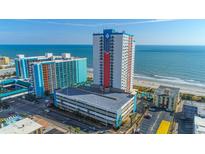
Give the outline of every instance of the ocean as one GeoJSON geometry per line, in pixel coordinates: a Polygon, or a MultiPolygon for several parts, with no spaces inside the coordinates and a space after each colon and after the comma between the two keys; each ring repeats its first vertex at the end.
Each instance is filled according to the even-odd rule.
{"type": "MultiPolygon", "coordinates": [[[[165,81],[163,82],[169,81],[174,83],[178,83],[191,85],[195,85],[205,87],[205,46],[171,46],[149,45],[136,45],[135,62],[135,77],[137,77],[152,80],[165,81]]],[[[67,52],[71,53],[74,56],[83,57],[87,57],[88,61],[88,67],[92,69],[92,45],[0,45],[0,55],[8,56],[14,59],[17,54],[24,54],[27,56],[34,56],[43,55],[47,52],[51,52],[55,55],[59,55],[60,53],[67,52]]]]}

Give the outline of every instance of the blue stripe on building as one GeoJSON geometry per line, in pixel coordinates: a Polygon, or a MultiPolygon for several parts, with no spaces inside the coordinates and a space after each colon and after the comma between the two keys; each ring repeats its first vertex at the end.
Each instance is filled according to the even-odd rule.
{"type": "Polygon", "coordinates": [[[44,89],[43,78],[42,69],[42,65],[36,64],[32,67],[34,67],[34,76],[35,88],[35,92],[37,97],[42,97],[44,94],[44,89]]]}
{"type": "Polygon", "coordinates": [[[133,104],[134,104],[133,108],[133,112],[136,113],[137,111],[137,92],[134,97],[134,99],[133,104]]]}

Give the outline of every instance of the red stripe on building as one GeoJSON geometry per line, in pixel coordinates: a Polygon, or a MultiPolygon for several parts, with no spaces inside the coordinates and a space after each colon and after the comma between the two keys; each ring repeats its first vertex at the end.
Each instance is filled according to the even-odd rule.
{"type": "Polygon", "coordinates": [[[110,53],[106,52],[104,52],[104,88],[108,88],[110,85],[110,53]]]}
{"type": "Polygon", "coordinates": [[[43,76],[44,84],[45,92],[49,92],[48,93],[50,92],[49,84],[49,80],[48,69],[48,65],[47,64],[43,64],[43,76]]]}

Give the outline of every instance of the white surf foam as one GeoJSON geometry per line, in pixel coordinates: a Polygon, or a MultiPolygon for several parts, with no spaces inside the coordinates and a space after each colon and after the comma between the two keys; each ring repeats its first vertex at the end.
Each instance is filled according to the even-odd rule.
{"type": "Polygon", "coordinates": [[[173,84],[176,85],[191,86],[203,88],[205,89],[205,84],[198,81],[192,80],[185,80],[175,77],[170,77],[157,75],[153,75],[153,77],[137,74],[134,75],[135,79],[139,79],[143,80],[154,81],[161,83],[173,84]]]}
{"type": "MultiPolygon", "coordinates": [[[[201,83],[200,81],[196,81],[191,79],[187,80],[181,79],[182,78],[173,77],[158,75],[148,76],[140,74],[134,74],[134,78],[139,80],[142,79],[140,80],[145,80],[155,82],[161,83],[170,84],[177,86],[178,86],[182,85],[180,86],[195,87],[195,88],[198,87],[204,89],[205,89],[205,83],[201,83]]],[[[93,68],[88,68],[88,72],[91,73],[93,72],[93,68]]]]}

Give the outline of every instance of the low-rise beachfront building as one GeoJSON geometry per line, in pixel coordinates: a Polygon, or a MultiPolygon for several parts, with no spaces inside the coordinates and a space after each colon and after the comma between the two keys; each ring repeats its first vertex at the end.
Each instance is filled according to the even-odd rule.
{"type": "Polygon", "coordinates": [[[194,134],[205,134],[205,118],[197,117],[199,116],[194,116],[194,134]]]}
{"type": "Polygon", "coordinates": [[[0,65],[8,65],[10,62],[10,58],[9,57],[1,56],[0,57],[0,65]]]}
{"type": "Polygon", "coordinates": [[[179,102],[180,98],[179,88],[169,87],[164,86],[160,86],[155,90],[154,95],[154,100],[153,98],[154,103],[156,106],[157,107],[162,108],[168,111],[175,111],[176,107],[176,104],[179,102]]]}
{"type": "Polygon", "coordinates": [[[76,112],[96,120],[106,125],[111,125],[115,127],[116,128],[120,127],[124,119],[129,116],[131,112],[136,112],[137,108],[136,93],[112,92],[111,91],[107,93],[106,92],[102,92],[99,88],[91,87],[81,87],[75,88],[71,87],[69,88],[61,89],[56,91],[54,95],[55,102],[54,100],[54,102],[55,106],[61,109],[73,112],[76,112]]]}
{"type": "Polygon", "coordinates": [[[205,103],[198,102],[194,101],[189,101],[185,100],[184,102],[183,100],[183,107],[182,111],[185,118],[194,119],[195,116],[199,116],[200,117],[205,118],[205,103]]]}
{"type": "Polygon", "coordinates": [[[10,125],[4,127],[0,129],[0,134],[42,134],[42,129],[43,127],[39,124],[29,118],[25,118],[21,120],[20,120],[10,124],[10,125]]]}

